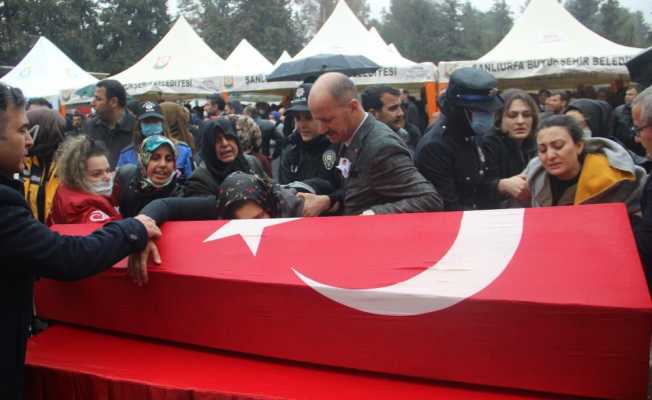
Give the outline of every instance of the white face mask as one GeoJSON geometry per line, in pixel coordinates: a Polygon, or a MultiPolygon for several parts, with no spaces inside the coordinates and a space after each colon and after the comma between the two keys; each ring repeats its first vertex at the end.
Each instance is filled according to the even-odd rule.
{"type": "Polygon", "coordinates": [[[108,181],[103,180],[96,182],[85,182],[91,192],[103,196],[110,197],[112,193],[114,180],[113,177],[108,181]]]}

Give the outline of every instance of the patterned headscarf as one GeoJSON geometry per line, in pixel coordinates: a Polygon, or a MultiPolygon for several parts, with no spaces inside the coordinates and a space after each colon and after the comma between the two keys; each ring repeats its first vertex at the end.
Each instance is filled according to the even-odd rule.
{"type": "Polygon", "coordinates": [[[147,166],[153,153],[159,148],[164,145],[167,145],[171,150],[174,160],[175,169],[176,165],[177,152],[176,147],[170,139],[162,135],[156,135],[145,138],[141,144],[138,156],[140,164],[141,174],[141,189],[149,189],[147,188],[157,189],[168,186],[176,177],[179,171],[174,171],[170,176],[169,180],[164,185],[157,185],[152,182],[147,175],[147,166]]]}
{"type": "Polygon", "coordinates": [[[250,117],[245,115],[236,115],[230,114],[228,118],[236,129],[241,146],[243,152],[249,154],[259,152],[262,142],[262,135],[261,130],[257,123],[250,117]]]}
{"type": "Polygon", "coordinates": [[[252,201],[261,207],[272,217],[276,215],[277,202],[272,183],[265,180],[257,176],[240,171],[236,171],[225,178],[218,192],[218,215],[223,219],[231,219],[237,207],[248,201],[252,201]]]}

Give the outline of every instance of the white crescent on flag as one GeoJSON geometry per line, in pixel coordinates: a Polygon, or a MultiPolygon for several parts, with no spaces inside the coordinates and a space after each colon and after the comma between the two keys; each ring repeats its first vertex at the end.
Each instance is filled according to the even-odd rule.
{"type": "Polygon", "coordinates": [[[389,286],[366,289],[350,289],[331,286],[312,280],[293,268],[293,272],[306,284],[322,295],[338,303],[363,312],[379,315],[394,316],[413,316],[441,310],[452,306],[481,291],[497,278],[506,268],[519,246],[522,234],[524,209],[509,209],[507,210],[475,211],[464,212],[458,236],[449,250],[438,262],[410,279],[389,286]]]}

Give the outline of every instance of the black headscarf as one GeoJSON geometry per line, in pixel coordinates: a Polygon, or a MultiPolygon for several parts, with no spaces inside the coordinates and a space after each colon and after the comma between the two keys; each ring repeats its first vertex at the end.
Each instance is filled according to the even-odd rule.
{"type": "Polygon", "coordinates": [[[271,182],[257,176],[239,171],[236,171],[225,178],[221,185],[217,195],[218,203],[217,202],[218,214],[222,219],[232,219],[235,211],[239,206],[249,201],[256,203],[272,217],[276,216],[279,201],[274,190],[274,186],[271,182]]]}
{"type": "Polygon", "coordinates": [[[200,153],[201,157],[205,164],[207,169],[219,185],[227,176],[236,171],[253,172],[249,163],[243,155],[238,137],[234,130],[232,124],[227,120],[222,118],[205,122],[202,126],[200,135],[202,143],[200,153]],[[216,138],[218,134],[222,134],[227,138],[232,139],[236,142],[238,150],[238,154],[233,162],[227,164],[222,162],[217,156],[215,149],[216,138]]]}
{"type": "Polygon", "coordinates": [[[571,110],[578,110],[584,117],[593,137],[603,137],[610,138],[612,137],[613,123],[613,112],[611,106],[605,101],[582,98],[571,101],[570,103],[564,112],[571,110]]]}

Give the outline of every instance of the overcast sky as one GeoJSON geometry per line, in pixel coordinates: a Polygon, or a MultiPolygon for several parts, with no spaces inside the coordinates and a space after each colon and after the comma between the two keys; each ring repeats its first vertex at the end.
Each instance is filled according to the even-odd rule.
{"type": "MultiPolygon", "coordinates": [[[[652,23],[652,0],[620,0],[620,3],[625,7],[630,9],[643,11],[643,12],[648,23],[652,23]]],[[[368,0],[372,13],[372,17],[379,18],[383,8],[388,8],[391,0],[368,0]]],[[[490,0],[470,0],[476,8],[486,12],[494,2],[490,0]]],[[[514,13],[514,17],[518,15],[522,6],[525,2],[525,0],[507,0],[508,4],[514,13]]],[[[168,0],[168,3],[173,13],[176,13],[177,9],[178,0],[168,0]]]]}
{"type": "MultiPolygon", "coordinates": [[[[627,8],[637,10],[643,11],[647,21],[652,23],[652,0],[620,0],[621,5],[627,8]]],[[[390,0],[367,0],[372,10],[372,14],[376,17],[380,16],[381,10],[389,7],[390,0]]],[[[475,7],[483,11],[487,11],[494,2],[490,0],[470,0],[475,7]]],[[[515,14],[514,16],[518,15],[522,6],[525,2],[524,0],[506,0],[507,3],[515,14]]]]}

